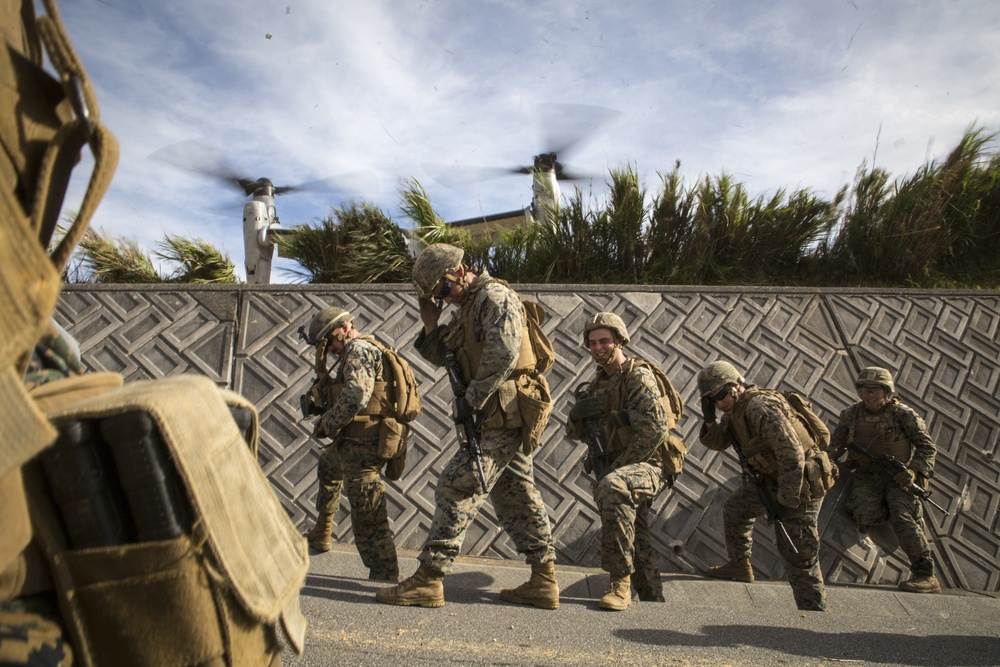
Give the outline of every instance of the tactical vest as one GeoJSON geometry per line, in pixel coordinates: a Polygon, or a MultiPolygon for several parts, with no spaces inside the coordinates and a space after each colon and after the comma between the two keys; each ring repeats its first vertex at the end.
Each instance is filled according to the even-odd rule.
{"type": "MultiPolygon", "coordinates": [[[[393,407],[388,390],[388,383],[383,380],[384,365],[377,371],[373,391],[368,403],[357,413],[351,423],[341,431],[344,436],[353,438],[374,437],[379,435],[380,420],[393,414],[393,407]]],[[[346,355],[346,348],[344,355],[340,356],[336,366],[336,372],[334,381],[328,385],[328,407],[335,405],[342,392],[345,382],[342,368],[346,355]]],[[[373,345],[373,336],[359,336],[348,343],[348,347],[359,340],[373,345]]]]}
{"type": "MultiPolygon", "coordinates": [[[[477,279],[472,286],[468,288],[468,295],[449,332],[447,343],[456,353],[462,369],[463,379],[467,383],[474,378],[479,368],[486,339],[480,340],[476,338],[473,303],[479,291],[494,282],[510,287],[507,282],[496,278],[477,279]]],[[[532,347],[530,334],[527,322],[527,315],[522,304],[521,308],[522,332],[519,351],[512,375],[534,371],[536,366],[536,358],[532,347]]]]}
{"type": "MultiPolygon", "coordinates": [[[[895,398],[885,404],[878,413],[870,413],[862,404],[858,404],[854,417],[848,432],[848,442],[858,444],[876,455],[886,453],[905,463],[909,463],[912,457],[912,446],[909,438],[899,425],[895,417],[898,410],[899,401],[895,398]]],[[[862,466],[868,466],[871,462],[868,457],[851,449],[849,454],[862,466]]]]}
{"type": "Polygon", "coordinates": [[[632,440],[632,429],[625,407],[625,379],[637,368],[644,367],[649,369],[657,380],[657,385],[660,392],[660,399],[667,415],[667,426],[663,442],[648,462],[661,468],[664,474],[671,479],[682,472],[684,459],[688,448],[681,439],[669,432],[676,426],[676,416],[671,395],[672,387],[659,367],[641,358],[628,358],[622,367],[620,372],[603,379],[604,371],[599,369],[590,387],[590,392],[601,399],[603,413],[606,417],[602,424],[608,444],[608,452],[612,461],[622,452],[628,448],[632,440]],[[669,389],[662,384],[666,383],[669,389]]]}
{"type": "Polygon", "coordinates": [[[757,434],[752,432],[746,420],[745,413],[751,399],[758,396],[768,395],[777,399],[786,407],[785,416],[791,424],[805,459],[809,459],[819,454],[819,449],[804,424],[780,392],[754,387],[748,387],[743,395],[737,400],[729,417],[729,422],[748,462],[757,472],[773,480],[777,480],[778,472],[777,460],[771,444],[757,434]]]}

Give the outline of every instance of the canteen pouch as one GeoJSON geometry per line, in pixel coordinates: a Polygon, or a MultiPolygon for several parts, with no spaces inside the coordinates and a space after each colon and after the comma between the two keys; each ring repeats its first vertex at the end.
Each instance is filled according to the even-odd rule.
{"type": "Polygon", "coordinates": [[[517,382],[517,400],[522,421],[522,452],[526,455],[530,455],[542,446],[545,429],[552,413],[552,402],[547,382],[543,376],[539,375],[535,377],[523,376],[517,382]]]}

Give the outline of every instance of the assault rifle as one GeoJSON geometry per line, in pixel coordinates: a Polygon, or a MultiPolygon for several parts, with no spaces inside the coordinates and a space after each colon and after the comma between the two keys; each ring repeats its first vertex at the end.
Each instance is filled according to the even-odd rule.
{"type": "MultiPolygon", "coordinates": [[[[461,423],[460,440],[464,434],[464,441],[475,460],[475,466],[482,493],[487,493],[488,487],[484,472],[483,453],[479,435],[479,429],[472,414],[470,412],[461,423]]],[[[467,388],[462,379],[460,364],[453,350],[445,348],[446,370],[455,399],[464,398],[467,388]]]]}
{"type": "MultiPolygon", "coordinates": [[[[582,420],[582,440],[587,444],[588,450],[587,456],[584,460],[584,469],[586,473],[594,473],[597,480],[602,479],[607,471],[610,463],[606,436],[597,417],[590,417],[582,420]]],[[[590,394],[585,383],[576,389],[575,396],[578,400],[590,394]]]]}
{"type": "MultiPolygon", "coordinates": [[[[849,442],[848,446],[870,459],[887,479],[892,480],[899,472],[908,472],[906,465],[901,461],[888,453],[875,454],[866,448],[854,442],[849,442]]],[[[948,511],[930,498],[930,492],[917,485],[911,478],[908,485],[901,487],[907,492],[930,504],[942,512],[946,516],[950,515],[948,511]]]]}
{"type": "MultiPolygon", "coordinates": [[[[303,419],[308,419],[313,416],[322,415],[328,408],[326,394],[323,390],[325,386],[329,381],[329,374],[322,377],[317,376],[310,388],[307,392],[300,396],[300,409],[302,413],[303,419]]],[[[304,326],[300,326],[298,330],[298,338],[305,341],[311,345],[316,345],[317,342],[310,337],[306,331],[304,326]]]]}
{"type": "Polygon", "coordinates": [[[753,486],[765,510],[764,518],[769,525],[774,525],[776,533],[782,536],[794,554],[798,554],[798,550],[784,526],[779,517],[780,505],[771,495],[764,486],[761,476],[750,465],[739,444],[731,431],[727,428],[725,432],[738,457],[742,470],[742,476],[745,482],[753,486]]]}

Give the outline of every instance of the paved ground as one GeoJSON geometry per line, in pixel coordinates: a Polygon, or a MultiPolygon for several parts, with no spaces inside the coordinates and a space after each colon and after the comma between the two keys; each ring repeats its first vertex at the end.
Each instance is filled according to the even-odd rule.
{"type": "MultiPolygon", "coordinates": [[[[370,581],[353,545],[336,545],[333,552],[313,555],[301,603],[309,624],[306,651],[298,658],[287,651],[282,660],[285,666],[370,665],[422,666],[427,665],[698,665],[739,667],[746,665],[821,665],[1000,666],[1000,596],[951,590],[939,595],[914,595],[881,586],[828,586],[829,609],[826,613],[796,611],[788,584],[781,582],[734,583],[681,575],[664,575],[665,603],[636,603],[626,612],[605,612],[595,605],[607,586],[607,574],[588,568],[556,567],[562,591],[560,609],[547,611],[500,602],[498,590],[524,582],[529,571],[526,565],[502,560],[462,558],[445,581],[445,607],[434,609],[395,607],[376,603],[373,593],[387,583],[370,581]]],[[[403,553],[399,562],[406,577],[418,567],[413,553],[403,553]]]]}

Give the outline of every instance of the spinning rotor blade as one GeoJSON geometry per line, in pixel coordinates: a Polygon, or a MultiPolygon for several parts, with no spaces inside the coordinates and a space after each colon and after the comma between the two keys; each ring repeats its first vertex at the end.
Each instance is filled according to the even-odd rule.
{"type": "Polygon", "coordinates": [[[593,174],[567,169],[558,159],[594,134],[604,125],[621,115],[618,111],[599,106],[579,104],[548,103],[538,105],[538,114],[547,150],[534,156],[533,164],[506,168],[490,167],[465,167],[454,165],[426,164],[422,166],[434,180],[448,187],[460,186],[513,174],[532,174],[540,170],[554,169],[557,180],[583,180],[594,178],[593,174]]]}
{"type": "Polygon", "coordinates": [[[342,193],[365,197],[375,196],[379,189],[378,177],[370,169],[346,173],[330,178],[318,179],[295,185],[274,186],[269,178],[250,178],[230,165],[218,149],[202,139],[193,139],[165,147],[151,154],[148,158],[185,170],[203,174],[243,192],[244,196],[251,196],[263,187],[270,187],[274,195],[302,192],[323,192],[342,193]]]}

